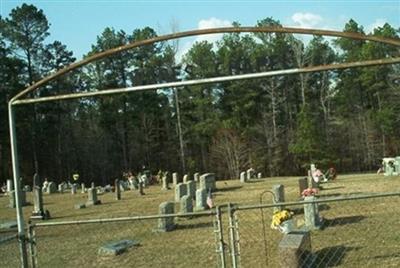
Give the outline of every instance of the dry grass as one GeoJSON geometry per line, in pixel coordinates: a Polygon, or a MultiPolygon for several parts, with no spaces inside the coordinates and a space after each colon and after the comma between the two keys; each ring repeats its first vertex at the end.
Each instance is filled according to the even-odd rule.
{"type": "MultiPolygon", "coordinates": [[[[213,218],[206,216],[197,218],[177,220],[178,229],[168,233],[157,233],[152,231],[157,225],[157,220],[145,220],[126,223],[75,225],[36,228],[39,267],[76,267],[80,266],[95,267],[215,267],[217,262],[212,222],[213,218]],[[129,249],[126,253],[116,257],[98,257],[97,249],[109,241],[115,241],[121,239],[131,239],[138,240],[141,246],[129,249]]],[[[400,260],[399,244],[400,236],[395,233],[400,227],[396,197],[326,204],[321,211],[321,215],[326,219],[324,230],[312,232],[312,248],[317,257],[317,261],[322,267],[333,266],[350,267],[367,266],[396,267],[400,260]]],[[[74,209],[75,204],[85,202],[87,197],[83,194],[72,195],[68,193],[62,194],[44,195],[45,209],[49,210],[52,217],[51,221],[60,221],[78,219],[106,218],[157,214],[160,202],[175,200],[173,191],[161,191],[159,184],[146,189],[146,195],[142,196],[130,191],[122,193],[122,200],[117,201],[112,193],[99,195],[102,205],[79,210],[74,209]]],[[[252,210],[238,212],[242,267],[265,267],[267,261],[269,267],[277,266],[277,246],[282,236],[279,232],[269,229],[271,210],[252,210]],[[264,216],[266,227],[264,236],[262,216],[264,216]]],[[[237,181],[221,181],[217,183],[219,191],[214,194],[215,204],[235,203],[246,204],[258,204],[262,191],[269,190],[275,184],[285,185],[286,202],[299,200],[298,192],[297,177],[281,177],[258,180],[244,185],[237,181]]],[[[341,195],[399,191],[400,177],[385,178],[381,175],[369,174],[340,176],[335,182],[325,184],[320,196],[329,197],[341,195]]],[[[8,243],[0,246],[0,267],[18,267],[18,255],[16,243],[8,243]]],[[[15,210],[4,207],[8,204],[8,197],[0,197],[0,221],[15,219],[15,210]]],[[[29,217],[33,206],[26,206],[24,210],[25,219],[29,217]]],[[[225,240],[228,241],[225,215],[224,217],[225,240]]],[[[272,197],[265,195],[264,200],[269,203],[272,197]]],[[[295,216],[301,223],[302,214],[295,216]]],[[[27,200],[32,200],[28,193],[27,200]]]]}

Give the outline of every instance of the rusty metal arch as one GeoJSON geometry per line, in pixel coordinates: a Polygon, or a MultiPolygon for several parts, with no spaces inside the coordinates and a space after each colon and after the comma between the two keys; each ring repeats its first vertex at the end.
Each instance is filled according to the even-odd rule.
{"type": "MultiPolygon", "coordinates": [[[[160,36],[149,39],[138,41],[125,45],[107,50],[93,55],[78,62],[72,64],[62,69],[57,72],[46,77],[25,89],[13,97],[10,101],[12,103],[28,93],[33,91],[53,80],[69,72],[92,62],[133,48],[151,44],[158,42],[186,37],[210,34],[225,33],[239,33],[243,32],[262,33],[277,33],[300,34],[317,35],[348,38],[350,39],[372,41],[400,47],[400,39],[395,39],[385,38],[357,33],[336,31],[328,30],[285,27],[224,27],[222,28],[215,28],[196,30],[187,31],[160,36]]],[[[400,63],[400,57],[396,58],[382,59],[379,61],[365,61],[365,65],[361,62],[355,66],[350,65],[342,68],[349,68],[361,66],[366,66],[388,64],[400,63]]],[[[321,70],[318,66],[314,66],[312,71],[327,70],[322,66],[329,66],[327,65],[321,65],[321,70]]],[[[330,69],[336,69],[333,64],[330,69]]]]}

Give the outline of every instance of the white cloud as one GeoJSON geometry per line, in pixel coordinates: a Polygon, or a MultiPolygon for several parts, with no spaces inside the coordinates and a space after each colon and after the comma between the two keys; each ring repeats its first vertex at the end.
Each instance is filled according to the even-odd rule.
{"type": "MultiPolygon", "coordinates": [[[[227,20],[223,20],[213,17],[208,19],[203,19],[198,22],[198,29],[207,29],[211,28],[228,27],[232,26],[231,22],[227,20]]],[[[207,41],[211,43],[215,42],[221,38],[223,34],[210,34],[208,35],[201,35],[196,38],[196,41],[200,42],[201,41],[207,41]]]]}
{"type": "MultiPolygon", "coordinates": [[[[195,42],[207,41],[210,43],[214,43],[222,38],[222,34],[209,34],[207,35],[201,35],[197,36],[194,40],[188,41],[183,44],[182,45],[179,50],[176,57],[178,62],[181,60],[182,56],[188,52],[195,42]]],[[[213,17],[208,19],[203,19],[198,22],[198,29],[207,29],[212,28],[227,27],[231,27],[233,23],[228,20],[224,20],[213,17]]]]}
{"type": "Polygon", "coordinates": [[[388,20],[381,18],[379,18],[375,20],[376,21],[369,25],[368,25],[367,29],[366,29],[368,33],[370,32],[372,33],[374,29],[378,27],[382,27],[387,21],[388,20]]]}
{"type": "Polygon", "coordinates": [[[313,28],[321,24],[322,21],[323,23],[323,18],[319,15],[310,13],[306,13],[299,12],[295,13],[294,13],[291,18],[294,23],[298,26],[302,28],[313,28]]]}

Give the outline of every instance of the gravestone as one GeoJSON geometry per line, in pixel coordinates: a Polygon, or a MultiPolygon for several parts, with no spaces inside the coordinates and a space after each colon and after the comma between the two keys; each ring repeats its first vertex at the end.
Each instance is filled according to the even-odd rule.
{"type": "Polygon", "coordinates": [[[86,202],[86,206],[95,205],[97,205],[101,203],[100,200],[97,199],[97,192],[96,188],[92,188],[88,189],[88,201],[86,202]]]}
{"type": "Polygon", "coordinates": [[[86,191],[85,183],[81,183],[81,192],[83,195],[86,191]]]}
{"type": "Polygon", "coordinates": [[[121,192],[120,183],[119,179],[115,179],[114,185],[115,187],[116,200],[121,200],[121,192]]]}
{"type": "Polygon", "coordinates": [[[40,186],[41,183],[40,178],[36,173],[33,178],[33,197],[34,209],[32,213],[31,218],[37,219],[35,218],[45,219],[49,218],[49,213],[44,212],[43,201],[42,190],[40,186]]]}
{"type": "Polygon", "coordinates": [[[172,174],[173,186],[173,187],[177,187],[176,186],[179,182],[178,176],[178,172],[177,174],[176,172],[172,174]]]}
{"type": "Polygon", "coordinates": [[[193,212],[193,208],[192,197],[188,195],[185,195],[181,198],[180,203],[180,213],[182,214],[189,213],[193,212]]]}
{"type": "Polygon", "coordinates": [[[302,178],[298,179],[299,189],[299,195],[302,196],[303,191],[307,189],[308,189],[308,180],[305,176],[305,178],[302,178]]]}
{"type": "Polygon", "coordinates": [[[262,173],[260,171],[257,175],[258,180],[259,179],[262,179],[262,173]]]}
{"type": "MultiPolygon", "coordinates": [[[[174,222],[174,218],[173,216],[171,217],[159,218],[158,221],[158,225],[156,230],[155,228],[155,231],[164,232],[168,232],[174,230],[176,227],[174,222]]],[[[170,214],[174,214],[174,203],[172,202],[164,202],[160,204],[159,209],[159,214],[162,215],[170,214]]]]}
{"type": "Polygon", "coordinates": [[[14,182],[10,179],[8,179],[7,182],[7,191],[6,189],[7,193],[8,193],[14,190],[13,183],[14,182]]]}
{"type": "Polygon", "coordinates": [[[207,191],[204,189],[198,189],[196,192],[196,203],[195,210],[197,211],[201,211],[207,209],[207,191]]]}
{"type": "Polygon", "coordinates": [[[93,181],[91,184],[91,188],[95,188],[95,183],[93,181]]]}
{"type": "Polygon", "coordinates": [[[140,245],[138,241],[125,239],[120,241],[109,243],[99,248],[98,253],[99,255],[110,256],[115,256],[120,254],[124,252],[129,248],[131,247],[140,245]]]}
{"type": "Polygon", "coordinates": [[[200,173],[194,173],[194,180],[195,182],[199,182],[200,177],[200,173]]]}
{"type": "Polygon", "coordinates": [[[58,192],[62,194],[64,191],[64,184],[62,183],[58,185],[58,192]]]}
{"type": "Polygon", "coordinates": [[[190,181],[186,183],[187,189],[187,195],[188,195],[193,199],[197,198],[196,197],[196,182],[194,181],[190,181]]]}
{"type": "Polygon", "coordinates": [[[183,177],[183,183],[187,183],[190,179],[189,180],[189,175],[187,174],[186,173],[183,177]]]}
{"type": "Polygon", "coordinates": [[[73,195],[77,193],[77,183],[76,185],[75,183],[71,185],[71,194],[73,194],[73,195]]]}
{"type": "Polygon", "coordinates": [[[175,202],[179,202],[182,197],[187,194],[187,189],[186,184],[180,183],[176,185],[175,190],[175,202]]]}
{"type": "Polygon", "coordinates": [[[254,178],[254,173],[255,173],[254,169],[251,168],[246,171],[247,179],[248,180],[250,180],[254,178]]]}
{"type": "Polygon", "coordinates": [[[240,175],[240,181],[241,183],[245,183],[247,180],[246,173],[245,172],[241,172],[240,175]]]}
{"type": "Polygon", "coordinates": [[[48,187],[47,185],[47,189],[46,189],[48,194],[52,194],[57,192],[57,187],[55,183],[56,182],[49,182],[48,187]]]}
{"type": "Polygon", "coordinates": [[[140,195],[144,195],[144,182],[139,182],[138,187],[139,193],[140,195]]]}
{"type": "MultiPolygon", "coordinates": [[[[321,229],[322,225],[322,220],[319,215],[318,203],[310,203],[308,204],[304,204],[304,209],[305,225],[308,230],[317,230],[321,229]]],[[[314,202],[318,199],[314,196],[305,196],[304,201],[314,202]]]]}
{"type": "MultiPolygon", "coordinates": [[[[277,185],[273,185],[272,190],[272,191],[274,194],[273,203],[281,203],[285,202],[284,191],[284,186],[279,184],[277,185]]],[[[283,210],[284,208],[284,206],[276,206],[278,207],[274,207],[274,212],[283,210]]]]}
{"type": "Polygon", "coordinates": [[[210,188],[211,190],[212,191],[216,190],[215,174],[213,173],[207,173],[200,176],[200,189],[206,189],[207,192],[210,188]]]}
{"type": "Polygon", "coordinates": [[[310,233],[306,231],[296,231],[284,235],[278,246],[279,250],[278,252],[279,256],[279,267],[291,268],[310,267],[314,267],[313,258],[311,248],[311,242],[310,233]]]}
{"type": "Polygon", "coordinates": [[[11,208],[16,208],[16,203],[15,192],[14,190],[10,190],[12,191],[8,192],[9,199],[9,203],[8,207],[11,208]]]}
{"type": "Polygon", "coordinates": [[[162,179],[162,190],[168,190],[170,189],[169,187],[168,178],[165,174],[161,179],[162,179]]]}

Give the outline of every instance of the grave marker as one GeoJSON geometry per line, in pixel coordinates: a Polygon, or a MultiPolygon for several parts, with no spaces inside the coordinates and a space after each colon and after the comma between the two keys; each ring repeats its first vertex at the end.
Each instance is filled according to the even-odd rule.
{"type": "Polygon", "coordinates": [[[303,191],[307,189],[308,189],[308,180],[305,176],[305,178],[302,178],[298,179],[299,189],[299,195],[302,196],[303,191]]]}
{"type": "Polygon", "coordinates": [[[245,172],[241,172],[240,175],[240,181],[241,183],[245,183],[247,180],[246,173],[245,172]]]}
{"type": "Polygon", "coordinates": [[[178,172],[177,174],[176,172],[172,174],[173,186],[173,187],[177,187],[176,186],[179,182],[178,176],[178,172]]]}
{"type": "Polygon", "coordinates": [[[207,209],[207,191],[204,189],[198,189],[196,192],[196,203],[195,210],[197,211],[201,211],[207,209]]]}
{"type": "MultiPolygon", "coordinates": [[[[158,225],[156,230],[154,231],[164,232],[168,232],[174,230],[176,227],[174,222],[174,218],[173,216],[171,217],[159,218],[158,221],[158,225]]],[[[162,215],[170,214],[174,214],[174,203],[172,202],[164,202],[160,204],[159,209],[159,214],[162,215]]]]}
{"type": "Polygon", "coordinates": [[[121,200],[121,192],[120,183],[119,179],[115,179],[114,186],[115,188],[116,200],[121,200]]]}
{"type": "Polygon", "coordinates": [[[181,198],[180,203],[180,213],[185,214],[185,213],[189,213],[193,212],[193,210],[192,197],[188,195],[185,195],[181,198]]]}
{"type": "Polygon", "coordinates": [[[186,183],[187,189],[187,195],[188,195],[193,199],[197,198],[196,197],[196,182],[194,181],[190,181],[186,183]]]}
{"type": "Polygon", "coordinates": [[[213,173],[207,173],[200,176],[200,189],[205,189],[208,191],[210,188],[211,190],[212,191],[216,190],[215,174],[213,173]]]}
{"type": "Polygon", "coordinates": [[[86,206],[95,205],[101,204],[100,200],[97,199],[97,193],[96,188],[91,188],[89,189],[88,190],[88,201],[86,202],[86,206]]]}
{"type": "Polygon", "coordinates": [[[279,267],[291,268],[308,267],[313,267],[313,259],[311,249],[311,240],[309,232],[304,232],[296,231],[298,232],[293,232],[284,235],[278,246],[279,250],[279,259],[280,263],[279,267]]]}
{"type": "Polygon", "coordinates": [[[175,202],[179,202],[182,197],[187,194],[187,189],[186,184],[180,183],[176,185],[175,190],[175,202]]]}
{"type": "MultiPolygon", "coordinates": [[[[285,202],[284,191],[284,186],[280,184],[276,185],[273,185],[272,190],[274,194],[273,203],[281,203],[285,202]]],[[[277,206],[279,207],[274,207],[274,212],[283,210],[284,208],[284,206],[277,206]]]]}
{"type": "MultiPolygon", "coordinates": [[[[304,204],[304,210],[305,224],[308,230],[316,230],[321,229],[322,225],[322,221],[319,215],[318,203],[310,203],[308,204],[304,204]]],[[[314,196],[306,196],[303,201],[308,201],[313,202],[317,200],[318,199],[314,196]]]]}
{"type": "Polygon", "coordinates": [[[200,174],[198,173],[194,173],[194,180],[195,182],[199,182],[200,176],[200,174]]]}

